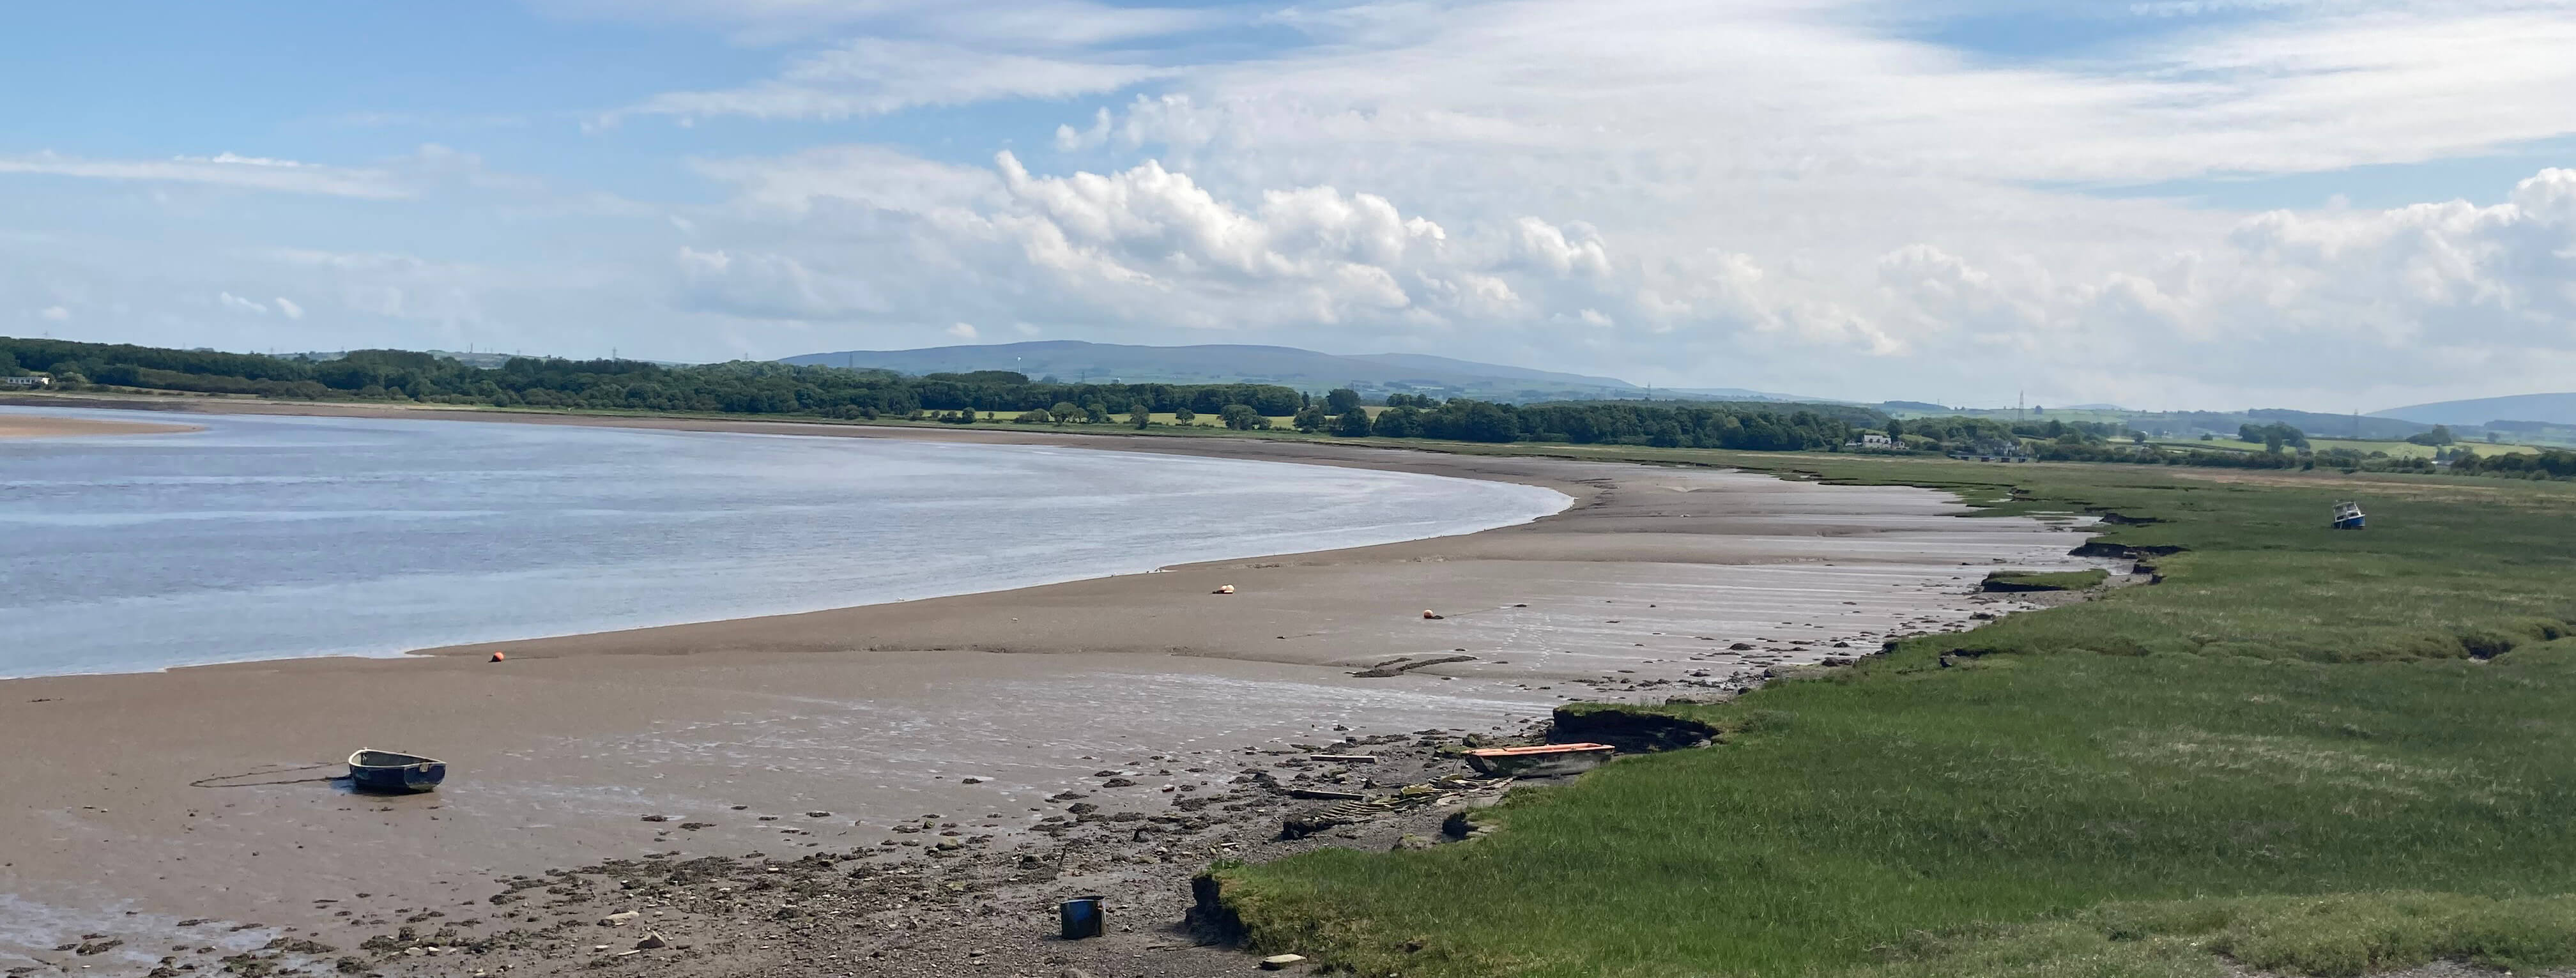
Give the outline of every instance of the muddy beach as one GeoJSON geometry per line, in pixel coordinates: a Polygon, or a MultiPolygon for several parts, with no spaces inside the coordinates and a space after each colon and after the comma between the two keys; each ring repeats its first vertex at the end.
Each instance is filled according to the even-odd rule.
{"type": "Polygon", "coordinates": [[[1427,843],[1448,811],[1495,789],[1432,779],[1468,773],[1454,754],[1468,738],[1509,738],[1565,700],[1727,696],[1770,669],[1865,654],[1893,635],[1964,627],[2017,605],[1974,593],[1990,568],[2077,568],[2075,527],[2020,519],[1962,519],[1956,501],[1923,490],[1824,486],[1740,473],[1279,443],[637,420],[631,423],[875,437],[956,437],[1388,468],[1548,486],[1577,499],[1563,514],[1484,533],[836,611],[436,650],[401,659],[316,659],[0,683],[0,733],[21,757],[0,774],[0,968],[172,975],[231,971],[542,974],[593,964],[665,974],[1215,974],[1252,970],[1240,954],[1197,947],[1178,929],[1190,874],[1213,858],[1264,858],[1301,846],[1427,843]],[[451,762],[448,787],[418,797],[362,797],[320,777],[355,746],[418,750],[451,762]],[[1325,803],[1281,791],[1299,784],[1372,794],[1423,783],[1435,802],[1280,842],[1285,817],[1325,803]],[[1084,892],[1110,896],[1112,931],[1099,941],[1051,942],[1055,902],[1084,892]],[[1344,751],[1382,756],[1366,766],[1303,760],[1344,751]]]}

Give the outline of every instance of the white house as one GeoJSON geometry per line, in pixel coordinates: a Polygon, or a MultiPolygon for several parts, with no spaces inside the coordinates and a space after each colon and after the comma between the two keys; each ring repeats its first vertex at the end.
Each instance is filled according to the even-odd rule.
{"type": "Polygon", "coordinates": [[[21,388],[50,386],[51,381],[50,377],[30,376],[0,377],[0,387],[14,387],[21,388]]]}

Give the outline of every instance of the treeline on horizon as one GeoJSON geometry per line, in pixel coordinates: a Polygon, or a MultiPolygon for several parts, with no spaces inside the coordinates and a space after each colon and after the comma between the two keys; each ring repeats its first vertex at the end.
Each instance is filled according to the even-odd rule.
{"type": "MultiPolygon", "coordinates": [[[[2111,423],[2055,420],[2009,422],[1962,415],[1901,420],[1862,406],[1749,402],[1545,402],[1522,405],[1393,393],[1374,414],[1348,389],[1317,397],[1285,386],[1260,384],[1061,383],[1003,371],[906,375],[890,371],[749,361],[677,366],[618,359],[582,361],[519,357],[487,369],[429,353],[363,349],[330,359],[0,337],[0,375],[43,370],[65,389],[100,387],[324,401],[392,401],[509,407],[798,416],[847,420],[906,419],[975,423],[992,414],[1021,423],[1152,425],[1151,415],[1171,415],[1186,423],[1201,415],[1233,429],[1260,429],[1285,416],[1301,430],[1347,437],[1419,438],[1494,443],[1521,441],[1769,451],[1841,450],[1871,431],[1890,435],[1895,451],[1974,455],[2017,453],[2041,460],[2271,469],[2328,467],[2351,471],[2437,471],[2434,461],[2336,449],[2313,452],[2301,430],[2285,423],[2241,426],[2239,440],[2261,443],[2263,450],[2227,451],[2147,445],[2145,434],[2111,423]]],[[[2480,455],[2465,447],[2444,451],[2449,473],[2529,478],[2576,478],[2576,451],[2480,455]]]]}
{"type": "Polygon", "coordinates": [[[2551,450],[2481,456],[2471,446],[2455,444],[2447,427],[2437,425],[2431,432],[2403,439],[2412,444],[2442,447],[2437,457],[2397,456],[2342,447],[2315,450],[2305,432],[2285,422],[2240,425],[2236,440],[2249,446],[2244,450],[2222,450],[2150,445],[2145,433],[2112,423],[2056,420],[2007,424],[1981,418],[1935,417],[1887,421],[1887,432],[1911,448],[1980,454],[2000,453],[2012,446],[2036,460],[2237,468],[2434,473],[2544,479],[2576,478],[2576,451],[2551,450]]]}
{"type": "Polygon", "coordinates": [[[1103,423],[1138,412],[1210,417],[1234,428],[1266,428],[1273,417],[1296,417],[1300,428],[1350,434],[1488,442],[1556,441],[1781,451],[1836,447],[1886,417],[1869,409],[1818,405],[1783,411],[1767,406],[1614,402],[1519,405],[1394,395],[1374,422],[1348,390],[1321,399],[1285,386],[1260,384],[1056,383],[1002,370],[910,376],[888,371],[747,361],[673,367],[643,361],[516,358],[489,369],[410,350],[358,350],[331,360],[36,339],[0,338],[0,371],[43,370],[65,387],[99,386],[305,400],[403,401],[520,407],[812,416],[837,419],[926,418],[973,424],[972,411],[1054,423],[1103,423]]]}

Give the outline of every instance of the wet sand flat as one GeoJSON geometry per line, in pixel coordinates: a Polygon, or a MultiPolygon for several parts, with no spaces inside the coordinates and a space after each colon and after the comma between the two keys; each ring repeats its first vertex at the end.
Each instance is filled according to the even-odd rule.
{"type": "Polygon", "coordinates": [[[185,432],[199,430],[197,425],[109,421],[24,415],[0,414],[0,439],[84,437],[185,432]]]}
{"type": "Polygon", "coordinates": [[[0,735],[20,758],[0,775],[0,959],[41,953],[83,933],[166,931],[184,917],[266,924],[237,938],[253,946],[288,925],[356,941],[350,919],[468,910],[502,876],[647,851],[732,854],[879,844],[895,822],[933,814],[1008,834],[1059,808],[1048,796],[1080,787],[1105,809],[1159,810],[1183,787],[1208,791],[1246,768],[1249,749],[1427,728],[1503,729],[1569,698],[1656,698],[1715,688],[1770,666],[1868,652],[1890,635],[1965,627],[1972,613],[2002,609],[1971,593],[1988,568],[2086,566],[2066,555],[2081,535],[2028,519],[1968,518],[1952,498],[1914,489],[1831,487],[1742,473],[1538,459],[1501,459],[1297,443],[637,420],[644,424],[861,436],[970,438],[1388,468],[1543,485],[1576,497],[1565,513],[1485,533],[1356,549],[1255,559],[1009,591],[805,614],[436,650],[395,660],[325,659],[0,682],[0,735]],[[454,766],[443,791],[400,798],[357,796],[315,779],[358,746],[431,753],[454,766]],[[1350,674],[1396,658],[1475,656],[1375,680],[1350,674]],[[1099,791],[1101,770],[1130,771],[1134,785],[1099,791]]]}

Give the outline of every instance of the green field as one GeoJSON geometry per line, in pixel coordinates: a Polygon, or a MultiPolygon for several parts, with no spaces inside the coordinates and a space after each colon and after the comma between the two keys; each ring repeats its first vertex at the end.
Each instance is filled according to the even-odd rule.
{"type": "MultiPolygon", "coordinates": [[[[2347,449],[2366,455],[2372,452],[2384,452],[2391,457],[2404,458],[2432,458],[2437,450],[2433,447],[2398,441],[2372,441],[2312,438],[2310,440],[2313,450],[2320,451],[2347,449]]],[[[2481,456],[2536,453],[2542,449],[2523,445],[2464,441],[2450,447],[2467,449],[2481,456]]]]}
{"type": "MultiPolygon", "coordinates": [[[[2378,451],[2392,458],[2435,458],[2436,447],[2401,441],[2335,439],[2310,437],[2311,450],[2319,452],[2341,449],[2353,451],[2365,456],[2378,451]]],[[[2219,451],[2264,452],[2265,445],[2226,438],[2207,441],[2188,439],[2150,439],[2150,444],[2181,448],[2219,451]]],[[[2536,453],[2543,449],[2524,445],[2480,442],[2460,442],[2456,447],[2470,450],[2481,456],[2536,453]]]]}
{"type": "Polygon", "coordinates": [[[2560,484],[2042,464],[2025,466],[1672,452],[1663,459],[1798,470],[1840,480],[1945,485],[2002,513],[2095,508],[2153,522],[2105,528],[2122,544],[2183,550],[2150,556],[2166,583],[2116,589],[2093,601],[2008,618],[1971,633],[1923,637],[1857,667],[1775,684],[1728,704],[1668,706],[1730,731],[1714,747],[1624,760],[1569,787],[1525,792],[1479,817],[1499,831],[1471,842],[1388,855],[1335,851],[1214,871],[1257,950],[1301,952],[1370,975],[2220,976],[2225,960],[2291,973],[2348,975],[2447,958],[2518,969],[2576,963],[2576,654],[2576,487],[2560,484]],[[2327,502],[2353,496],[2372,510],[2371,530],[2326,530],[2327,502]]]}
{"type": "MultiPolygon", "coordinates": [[[[1214,414],[1197,415],[1191,424],[1196,427],[1221,429],[1223,426],[1214,414]]],[[[1155,425],[1181,427],[1174,413],[1155,413],[1148,416],[1155,425]]],[[[1269,417],[1273,430],[1293,431],[1293,416],[1269,417]]],[[[1122,412],[1115,417],[1118,423],[1124,424],[1128,416],[1122,412]]]]}

